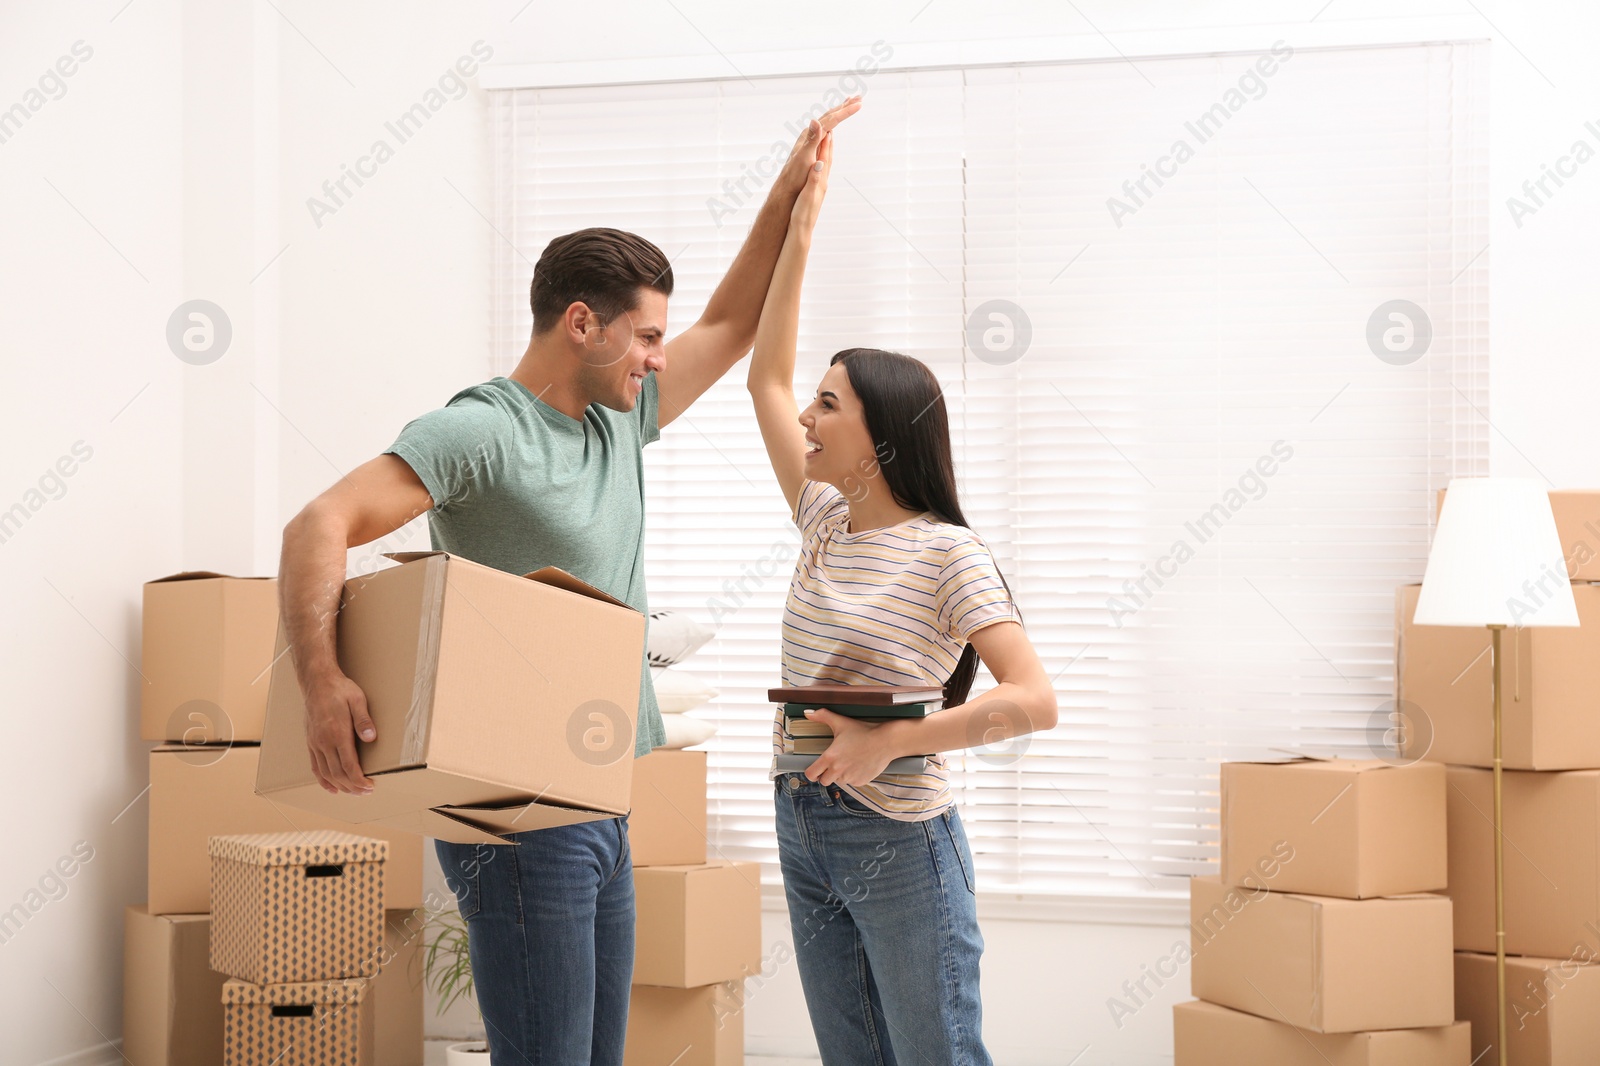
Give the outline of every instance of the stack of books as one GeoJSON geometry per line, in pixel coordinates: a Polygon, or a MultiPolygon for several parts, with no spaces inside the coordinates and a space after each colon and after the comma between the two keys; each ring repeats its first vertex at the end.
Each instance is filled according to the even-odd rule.
{"type": "MultiPolygon", "coordinates": [[[[780,753],[776,759],[777,772],[805,771],[832,742],[833,732],[825,723],[805,718],[805,711],[812,709],[826,709],[840,715],[870,722],[881,722],[905,718],[919,718],[943,708],[943,688],[920,686],[811,685],[769,689],[769,700],[782,705],[784,714],[780,753]]],[[[885,768],[884,773],[903,774],[923,773],[926,768],[926,756],[918,755],[893,759],[885,768]]]]}

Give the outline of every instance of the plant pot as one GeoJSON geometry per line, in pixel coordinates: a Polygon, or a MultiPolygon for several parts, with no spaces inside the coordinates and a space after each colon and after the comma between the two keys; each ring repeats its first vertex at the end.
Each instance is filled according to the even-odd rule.
{"type": "Polygon", "coordinates": [[[486,1041],[471,1041],[446,1046],[446,1066],[491,1066],[486,1041]]]}

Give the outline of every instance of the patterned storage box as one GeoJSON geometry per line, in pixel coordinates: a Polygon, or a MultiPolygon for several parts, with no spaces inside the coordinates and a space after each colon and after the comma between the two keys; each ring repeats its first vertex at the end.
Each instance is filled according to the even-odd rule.
{"type": "Polygon", "coordinates": [[[374,1066],[374,999],[368,980],[266,985],[230,979],[223,984],[224,1024],[224,1066],[374,1066]]]}
{"type": "Polygon", "coordinates": [[[255,984],[289,984],[374,976],[378,972],[383,934],[383,868],[388,846],[385,840],[328,830],[256,835],[216,836],[209,839],[211,917],[210,968],[255,984]]]}

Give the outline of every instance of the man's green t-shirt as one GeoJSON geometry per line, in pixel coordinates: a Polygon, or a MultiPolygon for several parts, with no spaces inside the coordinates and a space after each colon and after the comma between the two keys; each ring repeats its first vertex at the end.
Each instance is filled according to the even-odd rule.
{"type": "MultiPolygon", "coordinates": [[[[644,511],[642,446],[659,439],[657,380],[651,371],[632,412],[619,412],[591,403],[580,422],[542,402],[521,384],[502,376],[460,391],[443,407],[408,422],[387,452],[397,455],[415,471],[435,503],[428,520],[433,547],[509,573],[522,574],[555,565],[648,615],[642,558],[644,511]]],[[[642,658],[635,756],[643,755],[666,740],[646,658],[642,658]]]]}

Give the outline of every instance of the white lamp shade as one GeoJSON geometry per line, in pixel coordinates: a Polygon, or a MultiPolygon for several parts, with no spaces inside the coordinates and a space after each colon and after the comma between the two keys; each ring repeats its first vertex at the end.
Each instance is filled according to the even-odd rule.
{"type": "Polygon", "coordinates": [[[1578,626],[1577,612],[1547,490],[1536,479],[1496,478],[1452,479],[1444,499],[1414,617],[1415,624],[1446,626],[1578,626]]]}

